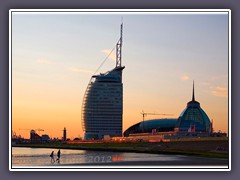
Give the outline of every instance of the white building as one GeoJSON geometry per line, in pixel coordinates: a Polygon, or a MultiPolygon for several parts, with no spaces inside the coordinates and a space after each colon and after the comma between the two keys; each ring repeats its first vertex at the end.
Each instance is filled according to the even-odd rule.
{"type": "Polygon", "coordinates": [[[112,70],[106,73],[98,75],[93,75],[87,88],[84,97],[82,107],[82,125],[84,133],[84,139],[103,139],[104,135],[108,135],[111,137],[122,136],[122,125],[123,103],[123,92],[122,75],[122,71],[125,67],[121,65],[121,58],[122,36],[122,24],[121,27],[121,36],[116,46],[116,67],[112,70]]]}

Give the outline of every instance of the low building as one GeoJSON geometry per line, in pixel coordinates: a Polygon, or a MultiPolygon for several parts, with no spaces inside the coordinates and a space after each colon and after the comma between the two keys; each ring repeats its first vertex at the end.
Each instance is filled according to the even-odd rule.
{"type": "Polygon", "coordinates": [[[41,142],[41,138],[42,140],[41,136],[38,135],[35,131],[36,130],[31,130],[30,133],[30,142],[33,143],[37,143],[41,142]]]}
{"type": "Polygon", "coordinates": [[[49,142],[50,140],[50,139],[49,135],[45,134],[43,134],[41,138],[42,138],[42,142],[49,142]]]}
{"type": "Polygon", "coordinates": [[[187,106],[179,116],[177,119],[164,119],[146,120],[146,121],[135,124],[128,128],[123,134],[126,138],[130,135],[139,136],[143,136],[144,134],[145,133],[158,134],[164,135],[164,137],[172,138],[187,137],[198,136],[200,137],[213,136],[213,125],[210,121],[209,117],[208,116],[205,112],[200,106],[200,103],[195,100],[194,83],[193,84],[192,100],[187,103],[187,106]],[[163,132],[161,133],[158,132],[163,132]]]}
{"type": "Polygon", "coordinates": [[[126,130],[124,130],[126,131],[122,134],[126,137],[130,135],[130,134],[145,133],[152,133],[163,132],[174,131],[177,120],[178,119],[155,119],[151,120],[147,120],[143,122],[139,122],[139,123],[133,125],[126,130]]]}

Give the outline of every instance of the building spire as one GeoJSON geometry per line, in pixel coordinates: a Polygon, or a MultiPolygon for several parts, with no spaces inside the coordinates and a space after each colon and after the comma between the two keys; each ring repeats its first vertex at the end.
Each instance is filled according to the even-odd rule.
{"type": "Polygon", "coordinates": [[[121,67],[122,52],[122,41],[123,27],[123,23],[121,23],[120,36],[120,38],[118,42],[117,41],[116,50],[116,67],[121,67]]]}
{"type": "Polygon", "coordinates": [[[194,79],[193,82],[193,92],[192,97],[192,101],[195,101],[194,88],[194,79]]]}

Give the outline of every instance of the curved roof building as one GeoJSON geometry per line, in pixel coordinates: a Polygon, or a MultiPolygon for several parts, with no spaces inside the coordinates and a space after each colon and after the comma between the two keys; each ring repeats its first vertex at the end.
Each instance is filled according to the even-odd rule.
{"type": "Polygon", "coordinates": [[[116,56],[116,67],[112,70],[106,73],[98,75],[93,75],[89,83],[84,95],[82,107],[82,125],[84,133],[84,139],[88,140],[89,139],[102,139],[106,135],[110,135],[111,137],[118,136],[122,136],[122,125],[123,103],[123,95],[122,72],[125,66],[121,66],[121,58],[122,36],[122,23],[121,26],[121,36],[116,46],[117,51],[116,56]]]}
{"type": "Polygon", "coordinates": [[[194,89],[194,82],[193,85],[193,89],[192,100],[187,103],[187,106],[180,115],[178,119],[163,119],[149,120],[135,124],[130,127],[124,132],[124,136],[129,136],[129,134],[146,133],[151,133],[154,128],[158,132],[164,132],[173,131],[176,133],[181,133],[185,135],[189,133],[189,132],[198,133],[203,133],[204,136],[207,132],[207,134],[212,132],[212,124],[209,119],[207,115],[204,111],[200,106],[200,103],[195,100],[194,89]]]}
{"type": "Polygon", "coordinates": [[[194,89],[194,82],[193,84],[193,89],[192,100],[187,103],[187,106],[180,115],[177,122],[176,127],[180,133],[183,132],[210,132],[211,130],[211,123],[207,115],[204,111],[200,106],[200,103],[195,100],[194,89]]]}
{"type": "Polygon", "coordinates": [[[139,122],[139,123],[133,125],[126,130],[125,130],[124,134],[125,138],[127,136],[129,136],[129,134],[140,133],[151,133],[153,129],[156,129],[156,132],[163,132],[174,131],[175,126],[177,121],[177,119],[155,119],[153,120],[148,120],[143,122],[139,122]]]}

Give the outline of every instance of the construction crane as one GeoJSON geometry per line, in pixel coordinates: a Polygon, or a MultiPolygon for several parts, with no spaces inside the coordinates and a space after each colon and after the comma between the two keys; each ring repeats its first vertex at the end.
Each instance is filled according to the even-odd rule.
{"type": "Polygon", "coordinates": [[[171,116],[174,114],[166,114],[152,113],[147,113],[142,110],[141,115],[142,113],[143,119],[143,127],[142,125],[143,130],[142,130],[144,133],[144,119],[146,115],[160,115],[167,116],[171,116]]]}

